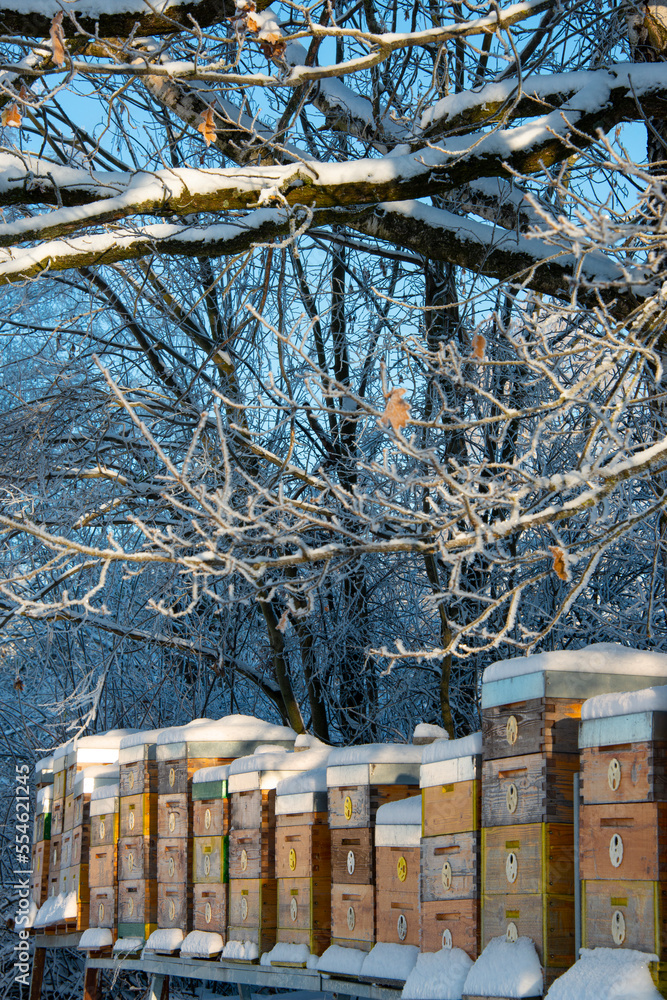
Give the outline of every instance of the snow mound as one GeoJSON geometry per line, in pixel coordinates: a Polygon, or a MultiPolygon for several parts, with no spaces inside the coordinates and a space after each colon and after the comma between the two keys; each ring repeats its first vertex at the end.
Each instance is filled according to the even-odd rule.
{"type": "Polygon", "coordinates": [[[112,945],[113,941],[113,936],[111,930],[106,928],[88,928],[83,933],[77,946],[78,950],[86,951],[91,950],[98,950],[112,945]]]}
{"type": "Polygon", "coordinates": [[[357,949],[333,945],[328,948],[320,958],[317,967],[319,972],[355,977],[359,975],[364,962],[367,956],[366,952],[357,949]]]}
{"type": "Polygon", "coordinates": [[[581,715],[582,721],[638,713],[662,711],[667,711],[667,685],[663,685],[632,692],[603,694],[591,698],[583,703],[581,715]]]}
{"type": "Polygon", "coordinates": [[[330,749],[327,744],[321,741],[316,737],[306,733],[298,735],[294,743],[294,750],[315,749],[330,749]]]}
{"type": "Polygon", "coordinates": [[[424,748],[422,759],[422,763],[427,764],[469,756],[475,756],[482,753],[482,733],[478,732],[459,739],[446,741],[437,741],[424,748]]]}
{"type": "Polygon", "coordinates": [[[421,763],[424,747],[407,744],[369,744],[332,750],[329,757],[328,766],[337,767],[362,764],[385,763],[395,764],[412,763],[421,763]]]}
{"type": "Polygon", "coordinates": [[[48,898],[40,908],[35,918],[34,927],[38,928],[76,918],[77,916],[77,899],[76,892],[65,894],[59,894],[48,898]]]}
{"type": "Polygon", "coordinates": [[[433,953],[425,953],[418,955],[416,965],[407,978],[402,994],[402,1000],[460,1000],[465,982],[473,963],[469,956],[460,948],[452,948],[433,953]]]}
{"type": "Polygon", "coordinates": [[[180,951],[181,956],[200,958],[208,958],[214,955],[219,955],[223,948],[224,944],[223,940],[220,934],[200,931],[193,931],[188,934],[183,942],[180,951]]]}
{"type": "Polygon", "coordinates": [[[297,735],[292,728],[270,723],[252,716],[234,714],[222,718],[216,721],[205,718],[193,720],[187,724],[162,730],[157,739],[158,746],[185,741],[221,741],[268,742],[276,740],[293,742],[297,735]]]}
{"type": "Polygon", "coordinates": [[[248,940],[249,941],[230,941],[224,946],[221,957],[224,959],[253,961],[259,957],[259,952],[258,945],[248,940]]]}
{"type": "Polygon", "coordinates": [[[260,960],[260,965],[264,966],[279,965],[304,965],[309,969],[317,969],[319,959],[317,955],[312,955],[307,945],[301,944],[277,943],[271,951],[263,954],[260,960]]]}
{"type": "Polygon", "coordinates": [[[225,781],[228,777],[230,765],[219,765],[200,769],[195,772],[192,779],[193,784],[217,781],[225,781]]]}
{"type": "Polygon", "coordinates": [[[94,789],[91,794],[91,798],[90,799],[91,803],[98,800],[110,798],[111,799],[119,797],[119,786],[117,783],[110,785],[104,785],[94,789]]]}
{"type": "Polygon", "coordinates": [[[322,791],[326,792],[327,788],[326,777],[326,766],[318,768],[313,768],[306,771],[297,773],[281,780],[276,787],[276,795],[280,796],[305,793],[309,792],[322,791]]]}
{"type": "Polygon", "coordinates": [[[533,940],[527,937],[520,937],[513,944],[503,936],[491,940],[470,970],[464,984],[463,993],[475,996],[516,998],[537,997],[543,994],[543,974],[533,940]]]}
{"type": "Polygon", "coordinates": [[[639,650],[614,643],[597,643],[575,650],[558,650],[498,661],[485,669],[483,677],[484,684],[517,676],[546,671],[559,671],[620,674],[663,677],[667,676],[667,654],[651,651],[639,650]]]}
{"type": "Polygon", "coordinates": [[[405,982],[415,966],[420,949],[416,946],[384,943],[378,943],[372,949],[363,962],[360,975],[381,980],[393,980],[405,982]]]}
{"type": "Polygon", "coordinates": [[[51,772],[53,769],[53,756],[48,756],[37,761],[34,768],[35,774],[39,775],[42,772],[51,772]]]}
{"type": "Polygon", "coordinates": [[[229,766],[229,776],[259,771],[281,770],[286,771],[302,771],[326,764],[329,753],[328,748],[291,752],[279,747],[270,747],[266,752],[256,751],[251,755],[236,759],[229,766]]]}
{"type": "Polygon", "coordinates": [[[151,933],[145,946],[145,950],[169,954],[177,950],[181,947],[184,937],[182,930],[175,928],[159,928],[151,933]]]}
{"type": "Polygon", "coordinates": [[[37,789],[36,796],[36,805],[42,808],[37,811],[45,812],[50,810],[47,808],[51,804],[53,796],[53,785],[47,785],[37,789]]]}
{"type": "MultiPolygon", "coordinates": [[[[159,737],[164,730],[159,729],[138,731],[130,735],[126,736],[121,740],[119,749],[125,749],[146,744],[153,744],[157,743],[159,737]]],[[[129,940],[136,940],[134,939],[126,939],[129,940]]]]}
{"type": "Polygon", "coordinates": [[[91,794],[97,788],[103,785],[106,792],[110,785],[118,786],[119,774],[119,766],[114,764],[95,764],[85,768],[77,773],[74,780],[73,791],[74,796],[77,797],[82,794],[91,794]]]}
{"type": "Polygon", "coordinates": [[[449,740],[449,734],[446,729],[437,725],[425,723],[418,723],[415,727],[412,738],[412,743],[416,745],[429,744],[435,740],[449,740]]]}
{"type": "Polygon", "coordinates": [[[420,794],[408,798],[387,803],[379,807],[376,814],[376,826],[389,825],[421,825],[422,817],[422,800],[420,794]]]}
{"type": "Polygon", "coordinates": [[[629,949],[596,948],[591,950],[581,949],[579,960],[557,980],[552,985],[547,994],[548,1000],[603,1000],[659,1000],[660,996],[654,985],[648,967],[649,961],[658,961],[658,957],[629,949]]]}
{"type": "Polygon", "coordinates": [[[30,901],[27,913],[21,910],[16,914],[14,929],[17,934],[22,930],[26,930],[33,927],[38,911],[37,904],[31,899],[30,901]]]}
{"type": "Polygon", "coordinates": [[[144,943],[143,938],[136,937],[118,938],[113,947],[113,953],[129,954],[143,949],[144,943]]]}

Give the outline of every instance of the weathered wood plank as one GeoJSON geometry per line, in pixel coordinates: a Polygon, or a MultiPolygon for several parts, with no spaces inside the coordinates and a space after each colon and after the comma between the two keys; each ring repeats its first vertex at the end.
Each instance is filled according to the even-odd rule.
{"type": "Polygon", "coordinates": [[[482,824],[486,827],[546,822],[559,823],[573,823],[573,778],[579,767],[579,757],[571,754],[555,754],[549,757],[537,753],[498,760],[484,760],[483,771],[482,824]]]}
{"type": "Polygon", "coordinates": [[[342,885],[333,883],[331,889],[331,924],[332,944],[341,944],[346,941],[346,945],[370,950],[375,940],[375,889],[373,885],[342,885]]]}
{"type": "Polygon", "coordinates": [[[331,829],[331,875],[333,883],[357,885],[372,884],[374,880],[375,867],[374,863],[373,832],[371,828],[352,828],[348,829],[331,829]]]}
{"type": "Polygon", "coordinates": [[[633,879],[645,881],[656,881],[664,878],[667,873],[667,802],[642,802],[584,805],[580,810],[580,855],[581,875],[582,879],[633,879]]]}
{"type": "Polygon", "coordinates": [[[583,699],[537,698],[524,701],[485,708],[482,713],[483,757],[487,760],[537,753],[565,753],[578,754],[578,731],[583,699]]]}
{"type": "Polygon", "coordinates": [[[472,899],[455,899],[443,901],[422,901],[421,906],[421,922],[420,947],[423,952],[439,951],[442,947],[459,947],[475,960],[478,956],[480,949],[480,903],[478,898],[472,899]]]}
{"type": "Polygon", "coordinates": [[[481,780],[471,780],[437,785],[422,789],[422,813],[423,817],[422,832],[424,837],[429,837],[475,830],[479,827],[481,812],[481,780]]]}
{"type": "Polygon", "coordinates": [[[421,901],[444,901],[456,899],[471,899],[478,895],[481,874],[480,863],[480,835],[476,832],[466,832],[423,839],[421,843],[421,901]]]}
{"type": "Polygon", "coordinates": [[[527,936],[533,939],[542,965],[558,968],[566,968],[574,963],[574,897],[561,897],[548,895],[508,894],[484,895],[482,899],[482,948],[494,937],[506,935],[509,924],[513,924],[518,936],[527,936]]]}
{"type": "Polygon", "coordinates": [[[519,825],[482,829],[482,893],[502,893],[527,894],[547,893],[566,896],[574,894],[574,835],[573,826],[566,824],[523,824],[519,825]]]}

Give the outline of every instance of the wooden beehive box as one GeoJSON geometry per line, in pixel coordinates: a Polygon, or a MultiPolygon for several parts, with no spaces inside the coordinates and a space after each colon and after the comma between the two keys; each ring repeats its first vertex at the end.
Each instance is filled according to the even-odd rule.
{"type": "Polygon", "coordinates": [[[51,832],[52,836],[63,834],[66,778],[67,773],[66,764],[68,750],[71,745],[71,741],[56,748],[53,753],[52,758],[53,790],[52,805],[51,832]]]}
{"type": "MultiPolygon", "coordinates": [[[[278,944],[306,945],[311,955],[322,955],[330,945],[331,899],[331,837],[328,823],[326,762],[329,754],[324,750],[320,766],[286,778],[279,782],[276,789],[275,812],[276,824],[275,867],[278,884],[278,915],[276,939],[278,944]]],[[[272,964],[285,964],[279,960],[272,964]]]]}
{"type": "Polygon", "coordinates": [[[420,795],[419,782],[423,745],[373,744],[333,751],[330,756],[327,771],[329,818],[332,846],[332,944],[369,951],[375,942],[376,921],[374,828],[378,809],[388,803],[420,795]]]}
{"type": "MultiPolygon", "coordinates": [[[[115,895],[115,887],[117,883],[117,845],[118,841],[119,789],[118,785],[99,787],[92,792],[89,808],[90,812],[90,842],[88,858],[89,868],[89,887],[104,889],[115,895]]],[[[98,924],[91,922],[91,926],[110,927],[114,925],[107,922],[98,924]]]]}
{"type": "Polygon", "coordinates": [[[420,844],[422,825],[422,803],[420,797],[414,796],[405,800],[398,800],[386,804],[379,809],[376,816],[375,843],[376,896],[375,911],[376,942],[380,943],[413,945],[419,947],[420,937],[420,844]]]}
{"type": "Polygon", "coordinates": [[[438,740],[424,750],[420,782],[422,790],[422,837],[420,847],[421,871],[420,897],[421,903],[421,923],[420,946],[422,951],[437,951],[444,947],[459,947],[475,959],[479,955],[480,923],[480,876],[481,766],[482,734],[478,733],[456,740],[438,740]]]}
{"type": "Polygon", "coordinates": [[[46,900],[48,893],[48,880],[50,853],[52,795],[52,783],[42,783],[38,788],[36,794],[35,814],[32,851],[32,868],[30,888],[32,901],[39,907],[46,900]]]}

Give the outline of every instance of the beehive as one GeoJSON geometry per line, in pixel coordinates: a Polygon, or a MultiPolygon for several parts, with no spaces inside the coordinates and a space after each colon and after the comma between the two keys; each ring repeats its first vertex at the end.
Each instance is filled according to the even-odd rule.
{"type": "Polygon", "coordinates": [[[482,946],[498,935],[532,937],[544,968],[546,986],[574,961],[574,883],[573,778],[579,768],[578,727],[583,701],[594,694],[644,686],[647,676],[667,676],[667,657],[660,654],[646,654],[611,644],[599,644],[578,650],[552,652],[497,663],[485,671],[482,688],[483,756],[482,823],[482,946]]]}
{"type": "Polygon", "coordinates": [[[667,687],[657,687],[620,695],[606,695],[590,699],[583,707],[580,731],[583,800],[580,812],[580,869],[582,881],[583,943],[586,947],[624,947],[658,955],[662,980],[667,953],[667,788],[665,762],[667,755],[667,687]]]}
{"type": "Polygon", "coordinates": [[[482,735],[477,733],[457,740],[439,740],[424,750],[420,781],[422,793],[421,886],[421,923],[420,946],[424,952],[454,947],[462,948],[473,960],[478,956],[480,933],[480,874],[481,767],[482,735]]]}
{"type": "MultiPolygon", "coordinates": [[[[331,887],[331,841],[327,810],[326,762],[328,755],[325,750],[322,755],[322,766],[285,778],[276,787],[275,872],[278,884],[277,899],[278,911],[276,940],[279,945],[306,946],[311,955],[322,955],[330,943],[331,887]]],[[[289,949],[282,948],[283,957],[271,964],[306,965],[304,961],[293,962],[289,949]]]]}
{"type": "Polygon", "coordinates": [[[295,735],[290,728],[270,724],[248,716],[232,715],[215,722],[208,720],[196,720],[184,726],[162,731],[157,741],[158,785],[158,827],[157,860],[158,869],[157,912],[158,928],[181,930],[184,934],[192,930],[194,914],[194,897],[192,876],[194,857],[194,819],[192,781],[194,773],[200,769],[228,764],[238,757],[250,753],[267,740],[274,740],[281,748],[293,746],[295,735]]]}
{"type": "MultiPolygon", "coordinates": [[[[231,798],[229,848],[229,906],[228,939],[222,954],[226,957],[254,960],[275,946],[278,924],[278,887],[276,876],[275,802],[277,784],[283,779],[326,762],[327,750],[307,750],[291,753],[278,748],[236,760],[229,768],[228,789],[231,798]],[[247,941],[251,946],[240,953],[239,944],[247,941]]],[[[308,905],[301,906],[301,915],[308,914],[308,905]]]]}
{"type": "Polygon", "coordinates": [[[332,944],[369,951],[375,942],[376,917],[375,912],[375,888],[374,828],[378,809],[386,803],[419,795],[419,777],[423,747],[397,744],[370,744],[331,752],[327,772],[329,823],[331,828],[332,872],[332,906],[331,910],[332,944]]]}
{"type": "MultiPolygon", "coordinates": [[[[90,841],[88,878],[90,894],[89,924],[91,928],[104,928],[110,930],[109,945],[117,938],[117,855],[119,808],[119,785],[100,786],[92,792],[89,805],[90,819],[90,841]]],[[[94,944],[99,945],[100,936],[91,935],[94,944]]]]}
{"type": "Polygon", "coordinates": [[[32,854],[31,899],[39,908],[48,896],[48,880],[50,855],[51,817],[53,788],[51,784],[43,784],[37,789],[32,854]]]}
{"type": "Polygon", "coordinates": [[[391,802],[379,807],[376,817],[375,839],[376,916],[375,920],[376,942],[397,945],[411,945],[419,947],[420,935],[420,843],[422,827],[422,802],[418,795],[408,799],[391,802]]]}
{"type": "MultiPolygon", "coordinates": [[[[209,956],[220,952],[226,941],[228,914],[228,883],[229,799],[227,789],[228,764],[215,767],[200,769],[194,773],[192,785],[193,824],[192,878],[193,886],[193,911],[192,922],[193,930],[208,934],[206,949],[209,956]]],[[[201,934],[196,937],[195,957],[201,957],[200,952],[203,942],[201,934]]],[[[189,939],[185,939],[182,954],[190,954],[189,939]]]]}

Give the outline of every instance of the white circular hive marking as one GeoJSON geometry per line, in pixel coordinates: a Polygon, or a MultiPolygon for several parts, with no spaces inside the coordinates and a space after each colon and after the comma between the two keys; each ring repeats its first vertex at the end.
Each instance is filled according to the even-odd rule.
{"type": "Polygon", "coordinates": [[[245,921],[248,915],[248,902],[247,897],[243,896],[241,899],[241,912],[242,920],[245,921]]]}
{"type": "Polygon", "coordinates": [[[174,832],[176,823],[176,814],[173,812],[169,812],[168,825],[169,832],[174,832]]]}
{"type": "Polygon", "coordinates": [[[516,926],[514,922],[510,921],[507,926],[506,931],[506,940],[511,943],[515,943],[518,939],[518,931],[516,926]]]}
{"type": "Polygon", "coordinates": [[[516,881],[518,873],[518,860],[517,855],[513,852],[511,852],[507,855],[505,868],[506,872],[506,876],[508,883],[512,884],[516,881]]]}
{"type": "Polygon", "coordinates": [[[132,852],[128,852],[127,859],[127,866],[130,873],[134,870],[134,856],[132,852]]]}
{"type": "Polygon", "coordinates": [[[205,910],[204,914],[206,924],[210,923],[212,918],[212,910],[210,902],[207,901],[205,905],[205,910]]]}
{"type": "Polygon", "coordinates": [[[134,810],[131,810],[129,814],[128,821],[129,829],[133,831],[135,824],[135,814],[134,810]]]}
{"type": "Polygon", "coordinates": [[[518,806],[518,790],[516,785],[513,782],[508,785],[506,793],[506,803],[508,811],[512,814],[515,813],[518,806]]]}
{"type": "Polygon", "coordinates": [[[99,829],[99,833],[100,839],[104,839],[106,830],[105,829],[105,824],[104,819],[100,819],[99,829]]]}
{"type": "Polygon", "coordinates": [[[204,871],[206,876],[210,875],[211,865],[210,855],[205,855],[204,860],[204,871]]]}
{"type": "Polygon", "coordinates": [[[511,715],[508,719],[506,725],[506,739],[508,744],[512,746],[516,743],[518,736],[518,722],[515,716],[511,715]]]}
{"type": "Polygon", "coordinates": [[[442,949],[452,949],[453,945],[453,941],[451,932],[447,927],[442,934],[442,949]]]}
{"type": "Polygon", "coordinates": [[[211,813],[209,808],[205,809],[204,824],[206,830],[210,829],[211,823],[211,813]]]}
{"type": "Polygon", "coordinates": [[[619,834],[614,834],[611,838],[609,846],[609,855],[611,863],[614,868],[619,868],[622,862],[624,850],[622,838],[619,834]]]}
{"type": "Polygon", "coordinates": [[[169,877],[173,877],[175,873],[175,863],[173,857],[169,857],[168,863],[169,877]]]}
{"type": "Polygon", "coordinates": [[[355,870],[355,858],[354,851],[350,850],[347,856],[347,868],[348,874],[352,875],[355,870]]]}
{"type": "Polygon", "coordinates": [[[132,916],[134,912],[134,902],[132,897],[129,897],[128,902],[128,913],[131,917],[132,916]]]}
{"type": "Polygon", "coordinates": [[[248,857],[247,852],[244,848],[241,853],[240,862],[241,867],[242,871],[246,872],[248,865],[248,857]]]}
{"type": "Polygon", "coordinates": [[[611,790],[614,791],[618,790],[621,780],[621,764],[617,758],[613,758],[610,762],[608,768],[608,783],[611,790]]]}
{"type": "Polygon", "coordinates": [[[398,936],[400,941],[404,941],[407,935],[407,920],[404,914],[401,913],[398,918],[397,923],[397,930],[398,936]]]}
{"type": "Polygon", "coordinates": [[[354,930],[355,925],[356,921],[354,908],[349,905],[347,913],[347,926],[350,931],[354,930]]]}
{"type": "Polygon", "coordinates": [[[129,788],[131,791],[134,787],[135,782],[135,778],[134,774],[131,770],[128,775],[128,782],[129,788]]]}
{"type": "Polygon", "coordinates": [[[175,783],[175,770],[172,766],[169,771],[168,779],[170,787],[173,787],[175,783]]]}
{"type": "Polygon", "coordinates": [[[621,946],[625,940],[626,934],[626,924],[624,915],[620,910],[616,910],[612,917],[611,926],[612,938],[615,944],[621,946]]]}
{"type": "Polygon", "coordinates": [[[443,862],[441,873],[441,879],[444,890],[449,890],[451,888],[452,880],[452,870],[451,865],[447,860],[443,862]]]}
{"type": "Polygon", "coordinates": [[[98,908],[98,918],[100,922],[103,921],[105,912],[105,907],[103,902],[100,902],[98,908]]]}
{"type": "Polygon", "coordinates": [[[290,913],[291,919],[294,923],[297,919],[298,913],[298,905],[296,897],[292,897],[290,901],[290,913]]]}
{"type": "Polygon", "coordinates": [[[170,899],[169,904],[169,919],[173,921],[175,918],[176,910],[174,901],[170,899]]]}

